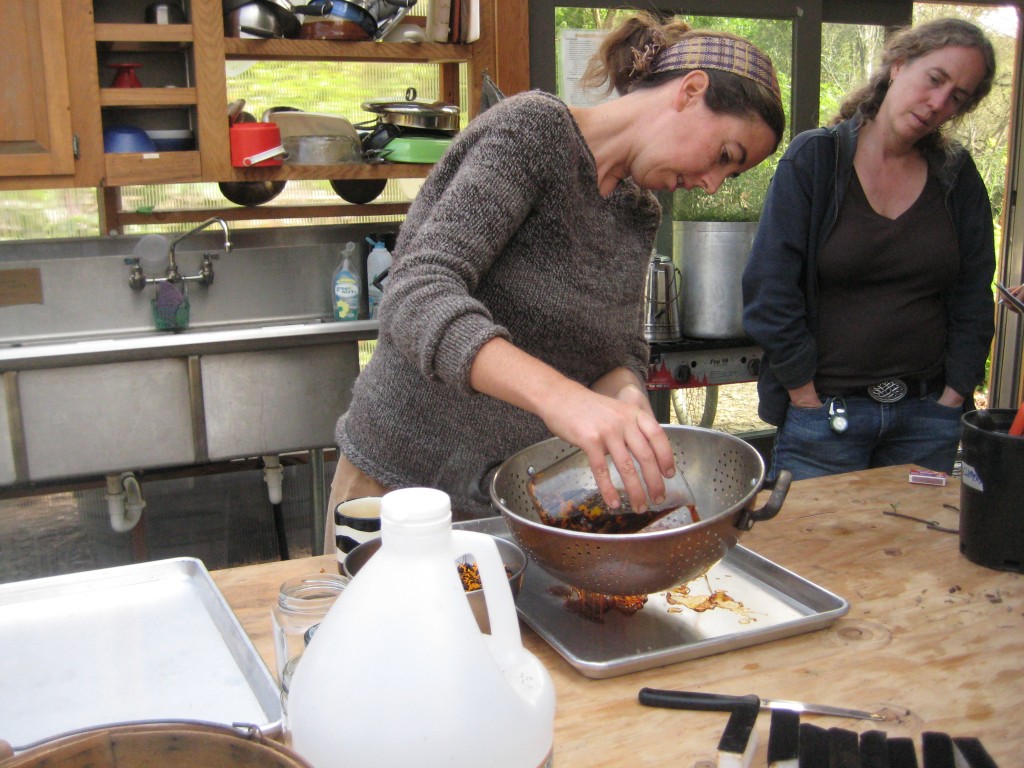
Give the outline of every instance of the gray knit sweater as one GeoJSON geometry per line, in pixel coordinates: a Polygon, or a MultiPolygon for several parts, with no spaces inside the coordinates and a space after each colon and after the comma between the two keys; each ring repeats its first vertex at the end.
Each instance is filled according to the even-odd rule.
{"type": "Polygon", "coordinates": [[[470,367],[481,345],[499,335],[587,387],[614,367],[627,366],[645,380],[648,349],[642,333],[643,283],[661,212],[656,197],[626,180],[606,199],[599,194],[594,160],[567,107],[552,95],[537,91],[506,98],[473,120],[435,166],[402,224],[380,314],[379,342],[369,365],[356,381],[349,411],[337,422],[337,445],[353,464],[388,487],[430,486],[450,493],[456,520],[495,514],[478,488],[487,471],[515,452],[550,435],[540,418],[506,403],[474,392],[468,384],[470,367]]]}

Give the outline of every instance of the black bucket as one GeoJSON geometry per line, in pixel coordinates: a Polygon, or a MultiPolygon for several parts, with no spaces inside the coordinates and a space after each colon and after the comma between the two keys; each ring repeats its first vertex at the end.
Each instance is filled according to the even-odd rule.
{"type": "Polygon", "coordinates": [[[1005,571],[1024,572],[1024,437],[1009,436],[1008,430],[1016,414],[1016,410],[1004,409],[970,411],[963,416],[960,535],[960,551],[971,561],[982,566],[1005,571]]]}

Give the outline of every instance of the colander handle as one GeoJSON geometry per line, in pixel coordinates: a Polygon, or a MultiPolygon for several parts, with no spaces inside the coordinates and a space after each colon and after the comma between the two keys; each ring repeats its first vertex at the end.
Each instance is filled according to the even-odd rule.
{"type": "Polygon", "coordinates": [[[479,502],[484,504],[491,505],[491,500],[489,490],[490,483],[493,473],[500,467],[504,460],[497,460],[488,464],[477,478],[469,480],[468,489],[470,497],[479,502]]]}
{"type": "Polygon", "coordinates": [[[749,531],[754,523],[771,519],[777,515],[788,493],[793,478],[789,471],[781,470],[777,478],[764,484],[763,489],[772,489],[772,493],[763,507],[757,510],[743,510],[735,523],[736,528],[742,531],[749,531]]]}

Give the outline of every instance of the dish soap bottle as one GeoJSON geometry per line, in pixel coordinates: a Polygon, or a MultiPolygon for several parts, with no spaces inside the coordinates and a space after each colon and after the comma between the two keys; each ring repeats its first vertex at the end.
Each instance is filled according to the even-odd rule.
{"type": "Polygon", "coordinates": [[[356,242],[348,242],[342,250],[342,260],[332,276],[332,302],[334,319],[345,321],[358,319],[359,313],[360,285],[356,275],[353,271],[352,263],[356,256],[356,242]]]}
{"type": "Polygon", "coordinates": [[[392,257],[383,242],[367,237],[367,242],[371,244],[372,248],[367,258],[367,290],[369,313],[370,320],[378,318],[379,304],[383,297],[383,285],[392,263],[392,257]]]}
{"type": "Polygon", "coordinates": [[[541,662],[522,646],[518,619],[504,566],[492,537],[482,533],[452,530],[450,498],[444,492],[425,488],[408,488],[386,493],[381,502],[381,547],[350,582],[326,615],[299,661],[289,691],[288,715],[292,748],[315,768],[354,766],[438,768],[539,768],[552,765],[555,696],[552,680],[541,662]],[[491,635],[479,632],[454,561],[466,554],[478,566],[486,598],[491,635]]]}

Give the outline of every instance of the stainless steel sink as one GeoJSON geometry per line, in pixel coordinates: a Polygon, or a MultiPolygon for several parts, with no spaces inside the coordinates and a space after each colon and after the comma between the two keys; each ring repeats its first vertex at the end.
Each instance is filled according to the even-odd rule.
{"type": "MultiPolygon", "coordinates": [[[[332,322],[329,284],[342,242],[355,236],[316,234],[325,242],[300,243],[293,232],[287,245],[267,247],[235,237],[237,248],[218,259],[216,282],[210,286],[189,286],[192,322],[186,331],[155,331],[150,314],[151,291],[131,291],[124,259],[136,240],[129,238],[96,238],[92,253],[76,240],[69,256],[39,254],[0,243],[0,268],[40,269],[44,302],[5,308],[0,336],[0,485],[15,485],[160,467],[187,465],[332,446],[335,421],[348,405],[351,388],[359,370],[358,341],[377,337],[377,321],[332,322]]],[[[204,238],[196,237],[197,252],[178,253],[182,262],[199,258],[204,238]]]]}

